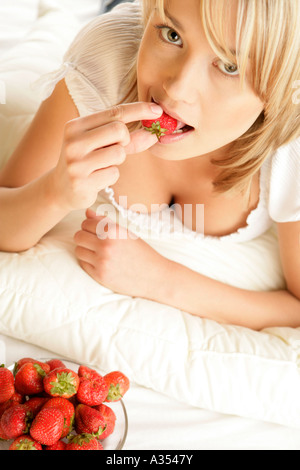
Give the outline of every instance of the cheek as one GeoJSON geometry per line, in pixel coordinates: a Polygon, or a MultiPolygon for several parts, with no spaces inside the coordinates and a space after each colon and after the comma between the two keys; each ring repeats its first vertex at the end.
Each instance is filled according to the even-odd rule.
{"type": "Polygon", "coordinates": [[[260,99],[252,92],[238,93],[239,92],[231,93],[222,93],[222,95],[217,97],[207,96],[206,103],[206,111],[207,109],[206,117],[210,116],[210,121],[214,123],[215,126],[222,126],[224,130],[227,129],[236,129],[237,133],[243,134],[245,132],[252,126],[264,109],[264,106],[260,99]]]}
{"type": "Polygon", "coordinates": [[[251,96],[245,99],[239,107],[237,107],[235,114],[235,120],[237,125],[240,129],[241,135],[248,131],[259,117],[263,111],[264,107],[261,101],[255,95],[251,95],[251,96]]]}
{"type": "Polygon", "coordinates": [[[137,80],[138,92],[139,100],[141,100],[145,99],[151,75],[150,72],[149,59],[148,61],[146,55],[142,50],[141,52],[138,59],[137,68],[137,80]]]}
{"type": "Polygon", "coordinates": [[[151,41],[146,35],[142,41],[140,46],[137,63],[137,79],[138,93],[139,99],[144,99],[147,97],[149,88],[155,84],[159,79],[159,72],[160,68],[156,62],[155,57],[151,50],[151,41]],[[150,42],[150,48],[149,45],[149,40],[150,42]]]}

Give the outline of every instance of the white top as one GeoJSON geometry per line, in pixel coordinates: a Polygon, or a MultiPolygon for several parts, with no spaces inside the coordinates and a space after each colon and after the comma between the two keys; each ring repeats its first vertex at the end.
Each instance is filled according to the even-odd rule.
{"type": "MultiPolygon", "coordinates": [[[[63,63],[60,69],[44,76],[38,82],[37,86],[45,99],[51,94],[57,82],[64,78],[70,94],[81,116],[86,115],[103,110],[119,102],[126,93],[124,89],[123,80],[130,68],[132,59],[137,52],[142,35],[141,14],[139,3],[123,3],[108,13],[97,17],[87,24],[79,33],[65,54],[63,63]]],[[[293,142],[280,148],[263,164],[260,174],[260,196],[258,206],[249,214],[246,226],[229,235],[221,237],[210,237],[228,241],[243,242],[256,238],[270,228],[273,222],[287,222],[300,221],[300,138],[293,142]]],[[[175,219],[175,227],[170,228],[170,213],[171,208],[167,207],[161,211],[159,219],[156,214],[137,213],[130,210],[126,210],[115,201],[113,188],[106,188],[100,194],[115,207],[120,214],[139,227],[148,226],[151,218],[151,230],[157,233],[178,230],[182,232],[182,223],[175,219]]],[[[185,236],[203,239],[203,235],[184,228],[185,236]]]]}

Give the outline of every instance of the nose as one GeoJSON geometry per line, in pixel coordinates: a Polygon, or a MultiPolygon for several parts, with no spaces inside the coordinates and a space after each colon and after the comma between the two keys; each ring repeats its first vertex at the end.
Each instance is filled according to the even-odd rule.
{"type": "Polygon", "coordinates": [[[177,60],[172,62],[172,64],[166,67],[167,73],[163,85],[164,90],[171,100],[180,101],[190,104],[194,104],[200,94],[200,86],[201,78],[200,61],[194,57],[186,55],[177,60]]]}

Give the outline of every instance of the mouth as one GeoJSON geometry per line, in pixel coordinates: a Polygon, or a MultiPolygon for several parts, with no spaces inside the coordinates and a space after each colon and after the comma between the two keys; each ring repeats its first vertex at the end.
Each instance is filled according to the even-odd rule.
{"type": "Polygon", "coordinates": [[[174,134],[181,134],[195,129],[193,127],[178,121],[178,126],[181,126],[177,128],[173,133],[174,134]]]}
{"type": "Polygon", "coordinates": [[[168,110],[162,103],[158,102],[153,98],[151,98],[151,102],[158,104],[164,111],[167,114],[173,118],[177,120],[177,125],[176,130],[171,134],[180,134],[195,130],[196,129],[192,126],[184,122],[181,117],[180,117],[171,111],[168,110]]]}

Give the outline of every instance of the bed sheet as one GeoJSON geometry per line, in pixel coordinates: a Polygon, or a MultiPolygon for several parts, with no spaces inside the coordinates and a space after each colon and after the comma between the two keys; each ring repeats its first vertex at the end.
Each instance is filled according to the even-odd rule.
{"type": "MultiPolygon", "coordinates": [[[[129,423],[127,439],[123,450],[128,452],[132,451],[155,450],[190,450],[194,451],[209,450],[300,450],[300,430],[279,425],[233,416],[226,415],[196,408],[186,405],[147,388],[131,383],[131,387],[124,398],[129,423]]],[[[0,362],[9,365],[21,357],[53,357],[48,351],[28,343],[0,334],[0,362]]]]}
{"type": "Polygon", "coordinates": [[[21,43],[37,20],[42,14],[43,10],[51,8],[53,11],[56,7],[60,11],[63,7],[67,11],[71,11],[81,25],[88,21],[104,9],[105,5],[104,0],[20,0],[2,0],[0,3],[0,55],[5,54],[12,48],[21,43]]]}

